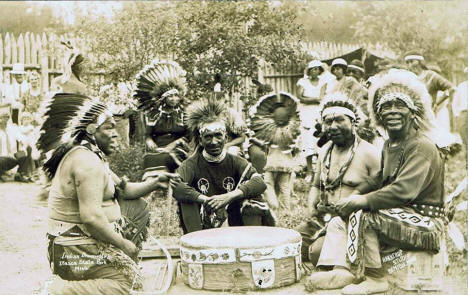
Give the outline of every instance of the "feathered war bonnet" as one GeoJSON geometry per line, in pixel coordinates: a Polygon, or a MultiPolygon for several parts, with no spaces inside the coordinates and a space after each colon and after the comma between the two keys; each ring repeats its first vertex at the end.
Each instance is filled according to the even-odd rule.
{"type": "Polygon", "coordinates": [[[179,64],[173,61],[155,59],[140,72],[136,77],[136,89],[133,96],[138,100],[138,108],[144,111],[151,118],[155,118],[160,113],[160,109],[165,103],[165,98],[174,94],[179,94],[181,98],[182,98],[186,91],[186,84],[185,77],[186,73],[179,65],[179,64]]]}
{"type": "Polygon", "coordinates": [[[299,102],[297,98],[290,94],[285,92],[272,93],[262,96],[254,106],[250,115],[250,128],[254,133],[254,137],[258,138],[273,147],[279,147],[283,149],[287,148],[292,149],[297,147],[297,141],[300,134],[300,126],[301,122],[297,108],[299,102]]]}
{"type": "Polygon", "coordinates": [[[44,165],[44,170],[49,176],[53,177],[56,171],[58,164],[66,152],[76,144],[81,144],[83,140],[93,145],[96,143],[93,135],[98,127],[104,123],[112,114],[105,105],[97,100],[78,94],[58,93],[51,98],[47,107],[45,115],[45,120],[41,128],[41,133],[37,143],[38,149],[45,153],[53,152],[51,157],[44,165]]]}
{"type": "Polygon", "coordinates": [[[435,119],[434,113],[431,107],[431,98],[425,86],[414,73],[406,70],[396,69],[392,69],[373,82],[369,90],[368,108],[370,112],[371,117],[378,126],[382,126],[379,114],[382,104],[387,101],[399,99],[405,103],[408,108],[412,111],[414,119],[414,127],[429,138],[440,148],[446,148],[448,149],[454,145],[459,144],[459,139],[449,132],[434,125],[435,119]]]}
{"type": "Polygon", "coordinates": [[[404,102],[407,107],[411,110],[414,116],[414,124],[415,128],[423,132],[427,132],[433,128],[432,121],[434,117],[431,107],[431,98],[425,86],[414,73],[406,70],[394,69],[390,69],[387,73],[375,80],[370,87],[368,95],[368,107],[371,117],[378,126],[383,126],[379,114],[382,104],[388,101],[399,99],[404,102]]]}

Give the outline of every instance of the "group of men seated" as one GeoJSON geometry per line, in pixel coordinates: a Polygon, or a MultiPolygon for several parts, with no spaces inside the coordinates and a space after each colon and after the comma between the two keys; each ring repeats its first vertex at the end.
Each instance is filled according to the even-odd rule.
{"type": "MultiPolygon", "coordinates": [[[[262,195],[267,188],[262,176],[246,159],[226,152],[228,110],[223,103],[210,99],[196,104],[187,111],[187,128],[196,146],[195,151],[179,165],[175,173],[161,172],[138,183],[133,183],[114,174],[109,168],[106,157],[114,152],[117,142],[114,119],[105,105],[80,94],[56,94],[49,105],[38,143],[40,150],[50,154],[44,165],[44,170],[52,180],[49,201],[49,260],[57,276],[48,287],[49,294],[127,294],[139,284],[136,258],[139,248],[147,236],[149,211],[143,197],[155,189],[172,187],[172,195],[178,202],[181,226],[185,233],[221,226],[226,221],[231,226],[256,225],[275,226],[275,217],[262,195]],[[102,259],[84,269],[61,263],[61,258],[84,254],[98,256],[102,259]]],[[[368,117],[385,132],[386,139],[382,150],[359,137],[357,130],[362,115],[346,87],[335,84],[336,90],[323,97],[317,105],[312,98],[309,105],[314,105],[317,121],[321,122],[324,144],[319,152],[309,199],[309,214],[297,228],[303,238],[302,257],[315,265],[317,270],[306,281],[307,290],[342,288],[342,294],[371,294],[385,292],[389,286],[382,269],[380,251],[386,247],[439,252],[444,222],[443,194],[444,180],[444,159],[439,152],[437,139],[430,136],[435,131],[432,120],[431,98],[424,83],[411,71],[389,68],[373,80],[367,94],[368,117]]],[[[161,95],[175,95],[171,88],[161,95]]],[[[311,86],[320,85],[312,80],[311,86]]]]}

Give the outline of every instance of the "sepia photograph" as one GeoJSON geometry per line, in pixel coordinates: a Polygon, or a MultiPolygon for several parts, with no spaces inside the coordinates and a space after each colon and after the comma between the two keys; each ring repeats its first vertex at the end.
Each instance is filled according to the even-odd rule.
{"type": "Polygon", "coordinates": [[[175,295],[179,294],[318,295],[468,295],[468,156],[468,1],[446,1],[196,0],[151,1],[0,1],[0,293],[7,295],[175,295]]]}

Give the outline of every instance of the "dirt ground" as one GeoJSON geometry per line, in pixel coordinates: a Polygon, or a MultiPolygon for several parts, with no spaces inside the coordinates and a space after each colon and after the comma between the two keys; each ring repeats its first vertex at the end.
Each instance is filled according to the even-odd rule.
{"type": "Polygon", "coordinates": [[[0,267],[2,275],[0,277],[1,294],[9,295],[32,294],[34,290],[38,289],[43,281],[51,275],[46,256],[46,239],[45,234],[47,230],[47,210],[46,205],[36,202],[34,198],[40,190],[39,186],[34,184],[14,183],[0,183],[0,199],[1,203],[0,210],[0,267]]]}
{"type": "MultiPolygon", "coordinates": [[[[46,256],[47,209],[45,203],[38,202],[35,197],[40,192],[40,186],[34,184],[14,183],[0,183],[0,199],[2,206],[0,206],[0,295],[30,295],[42,287],[43,282],[51,276],[46,256]]],[[[274,290],[257,292],[249,292],[246,294],[312,294],[306,292],[302,284],[296,284],[292,286],[274,290]]],[[[195,291],[185,286],[179,276],[168,294],[217,294],[220,292],[195,291]]],[[[442,294],[468,294],[466,282],[452,282],[447,277],[447,285],[442,294]]],[[[324,291],[313,293],[317,295],[327,294],[331,295],[340,294],[339,291],[324,291]]],[[[392,290],[386,294],[402,294],[402,292],[392,290]]]]}

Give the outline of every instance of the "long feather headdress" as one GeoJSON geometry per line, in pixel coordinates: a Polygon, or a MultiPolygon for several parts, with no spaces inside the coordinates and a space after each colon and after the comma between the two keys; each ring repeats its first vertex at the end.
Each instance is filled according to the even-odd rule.
{"type": "Polygon", "coordinates": [[[133,97],[138,100],[138,108],[146,112],[153,119],[160,111],[160,106],[164,104],[164,99],[168,94],[177,93],[182,97],[186,91],[186,83],[185,78],[186,72],[176,62],[168,60],[161,60],[155,59],[150,64],[145,66],[136,76],[136,88],[133,97]]]}
{"type": "Polygon", "coordinates": [[[415,127],[419,130],[435,143],[440,148],[448,148],[454,145],[460,144],[460,139],[456,136],[438,126],[434,125],[435,119],[435,115],[431,107],[431,97],[424,83],[420,81],[416,75],[410,71],[398,69],[391,69],[386,73],[374,79],[369,91],[368,109],[370,110],[371,118],[375,121],[376,125],[383,126],[377,114],[382,97],[390,96],[394,95],[400,97],[405,97],[405,100],[411,99],[412,102],[404,101],[412,111],[414,116],[414,121],[415,127]]]}
{"type": "Polygon", "coordinates": [[[37,143],[38,148],[45,153],[63,144],[77,140],[85,134],[87,126],[95,122],[98,126],[104,122],[106,118],[111,117],[112,113],[108,110],[107,106],[96,100],[83,95],[64,93],[58,93],[51,98],[46,109],[45,120],[41,128],[41,132],[40,137],[37,143]]]}

